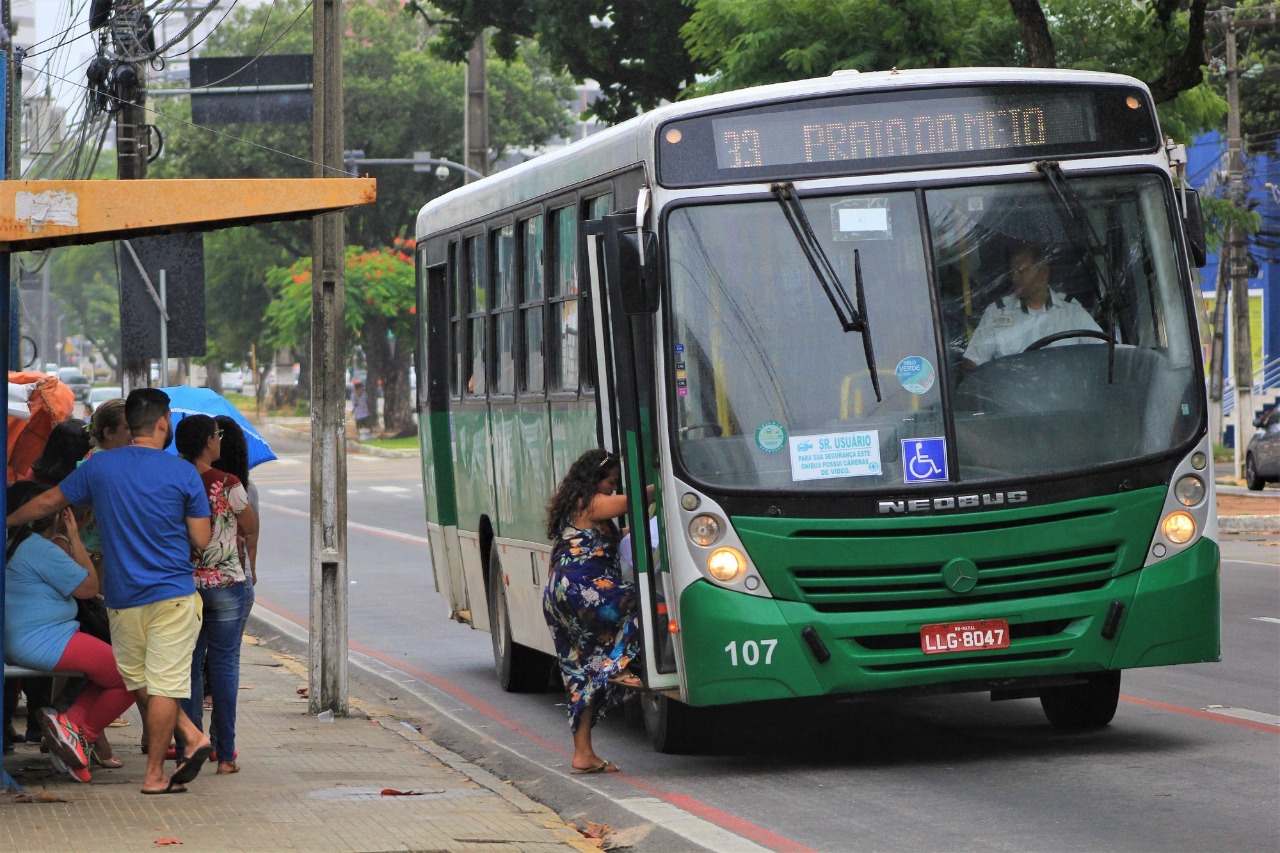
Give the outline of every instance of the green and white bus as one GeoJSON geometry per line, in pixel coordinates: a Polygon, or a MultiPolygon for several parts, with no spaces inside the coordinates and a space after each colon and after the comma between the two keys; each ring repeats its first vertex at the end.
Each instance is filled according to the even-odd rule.
{"type": "Polygon", "coordinates": [[[1206,395],[1192,273],[1205,254],[1198,200],[1177,181],[1186,153],[1161,136],[1149,90],[1132,77],[1026,68],[867,72],[761,87],[669,105],[426,203],[417,217],[420,428],[428,531],[437,584],[455,619],[491,633],[499,680],[506,690],[546,688],[553,647],[540,607],[550,551],[542,517],[548,496],[578,454],[599,445],[621,454],[626,492],[656,485],[655,503],[634,502],[624,545],[640,586],[645,724],[657,750],[694,747],[699,727],[727,703],[909,692],[989,691],[993,698],[1039,698],[1051,723],[1064,728],[1106,725],[1117,710],[1121,669],[1219,659],[1219,566],[1206,395]],[[1047,308],[1017,294],[1009,263],[1030,244],[1051,275],[1047,308]],[[982,360],[975,355],[975,337],[1019,333],[1017,346],[982,360]],[[1066,328],[1036,322],[1074,316],[1066,328]]]}

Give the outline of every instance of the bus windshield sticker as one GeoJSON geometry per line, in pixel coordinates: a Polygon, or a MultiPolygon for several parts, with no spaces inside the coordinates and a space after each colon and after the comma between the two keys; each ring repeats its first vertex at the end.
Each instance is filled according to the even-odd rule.
{"type": "Polygon", "coordinates": [[[845,200],[831,205],[832,233],[832,241],[869,240],[883,240],[892,239],[892,230],[886,198],[845,200]]]}
{"type": "Polygon", "coordinates": [[[945,437],[930,437],[905,439],[901,439],[904,482],[909,484],[944,481],[948,479],[945,437]]]}
{"type": "Polygon", "coordinates": [[[793,436],[788,439],[793,482],[799,481],[867,476],[878,476],[882,474],[878,430],[793,436]]]}
{"type": "Polygon", "coordinates": [[[896,365],[895,372],[898,380],[904,389],[910,393],[920,395],[927,393],[934,386],[936,374],[933,366],[929,360],[921,356],[909,356],[904,358],[896,365]]]}
{"type": "Polygon", "coordinates": [[[755,434],[756,445],[763,453],[778,453],[786,444],[787,434],[785,427],[776,421],[768,421],[763,423],[756,429],[755,434]]]}

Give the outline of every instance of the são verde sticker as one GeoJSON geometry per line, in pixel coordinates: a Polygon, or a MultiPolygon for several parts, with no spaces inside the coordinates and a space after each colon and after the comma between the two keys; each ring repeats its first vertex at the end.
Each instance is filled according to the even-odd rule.
{"type": "Polygon", "coordinates": [[[755,438],[757,446],[761,451],[768,453],[777,453],[786,445],[787,433],[783,425],[775,421],[769,421],[761,424],[755,431],[755,438]]]}
{"type": "Polygon", "coordinates": [[[896,377],[904,389],[910,393],[919,395],[926,393],[933,387],[936,377],[933,365],[925,358],[921,356],[909,356],[900,360],[895,369],[896,377]]]}

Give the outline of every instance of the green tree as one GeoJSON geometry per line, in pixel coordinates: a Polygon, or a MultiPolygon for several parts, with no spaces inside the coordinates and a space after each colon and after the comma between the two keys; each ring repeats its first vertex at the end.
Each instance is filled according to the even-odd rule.
{"type": "Polygon", "coordinates": [[[591,78],[601,84],[601,97],[587,110],[607,123],[615,123],[672,99],[702,71],[695,56],[681,49],[679,34],[691,11],[689,0],[488,0],[410,0],[404,8],[428,21],[438,33],[431,46],[435,54],[452,61],[463,61],[480,33],[492,27],[496,32],[490,42],[499,56],[510,61],[519,55],[523,38],[534,40],[553,62],[580,82],[591,78]]]}
{"type": "MultiPolygon", "coordinates": [[[[349,291],[344,318],[345,327],[350,335],[360,337],[371,364],[376,360],[391,365],[391,369],[382,375],[385,422],[389,430],[402,431],[408,424],[408,412],[396,411],[408,398],[407,374],[416,333],[416,309],[414,293],[414,268],[411,239],[394,238],[392,246],[371,250],[350,246],[346,249],[346,279],[349,291]]],[[[288,266],[274,267],[266,272],[266,284],[278,297],[267,308],[267,318],[274,331],[274,343],[297,347],[309,334],[311,314],[312,258],[303,258],[288,266]]]]}
{"type": "MultiPolygon", "coordinates": [[[[367,158],[401,159],[423,150],[454,161],[463,160],[463,67],[425,52],[429,31],[425,22],[408,20],[395,0],[350,0],[346,6],[344,50],[344,110],[346,149],[363,151],[367,158]]],[[[166,117],[157,119],[166,137],[166,154],[152,169],[156,177],[310,177],[310,125],[295,123],[229,125],[211,129],[191,125],[188,105],[165,107],[166,117]]],[[[491,155],[495,161],[514,149],[535,146],[567,131],[568,115],[563,103],[572,95],[567,78],[552,75],[535,49],[525,43],[509,61],[493,61],[489,67],[491,155]]],[[[263,272],[310,255],[310,223],[288,222],[255,227],[259,241],[228,236],[224,255],[244,254],[233,263],[207,265],[208,289],[226,293],[217,310],[240,312],[236,323],[223,323],[241,348],[274,335],[256,301],[265,292],[263,272]]],[[[349,211],[346,216],[346,243],[363,248],[384,247],[411,236],[416,214],[426,201],[461,184],[463,178],[455,170],[442,180],[432,171],[418,173],[402,166],[366,166],[361,169],[379,179],[377,203],[349,211]]],[[[311,53],[311,4],[305,0],[280,0],[274,4],[236,10],[212,35],[205,55],[254,56],[270,45],[270,53],[311,53]]],[[[381,379],[388,430],[404,430],[411,419],[406,377],[413,335],[398,336],[395,360],[373,322],[352,327],[350,344],[361,343],[367,356],[372,387],[381,379]]],[[[347,282],[348,304],[366,299],[357,282],[347,282]]],[[[304,375],[309,375],[305,347],[300,353],[304,375]]]]}
{"type": "MultiPolygon", "coordinates": [[[[64,308],[63,336],[82,335],[90,341],[113,371],[118,371],[120,362],[119,300],[114,243],[104,242],[49,250],[48,258],[51,293],[64,308]]],[[[24,266],[31,269],[38,268],[42,253],[28,253],[20,256],[24,266]]],[[[40,354],[43,361],[58,361],[47,354],[40,354]]]]}

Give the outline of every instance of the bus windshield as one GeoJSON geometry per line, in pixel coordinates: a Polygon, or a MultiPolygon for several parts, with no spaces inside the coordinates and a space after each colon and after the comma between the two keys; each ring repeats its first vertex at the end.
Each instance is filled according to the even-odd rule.
{"type": "Polygon", "coordinates": [[[811,195],[800,200],[817,241],[841,280],[853,283],[858,263],[870,318],[882,400],[878,400],[859,336],[847,334],[776,200],[681,206],[666,221],[673,336],[669,359],[679,460],[691,479],[719,487],[809,492],[892,489],[1060,474],[1159,454],[1189,442],[1203,416],[1201,377],[1182,269],[1174,244],[1172,199],[1166,181],[1153,173],[1067,177],[1072,205],[1047,180],[931,189],[811,195]]]}

